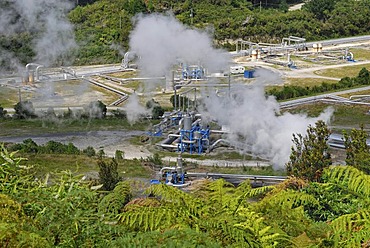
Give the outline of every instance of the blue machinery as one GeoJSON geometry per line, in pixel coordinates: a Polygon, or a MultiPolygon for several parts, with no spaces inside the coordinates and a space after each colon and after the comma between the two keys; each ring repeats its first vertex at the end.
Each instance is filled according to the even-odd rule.
{"type": "Polygon", "coordinates": [[[197,120],[195,124],[191,125],[191,117],[187,115],[184,119],[184,128],[180,130],[180,139],[178,145],[178,150],[179,152],[183,152],[187,151],[191,154],[196,151],[199,155],[200,154],[205,151],[206,150],[204,149],[209,147],[209,139],[210,131],[208,125],[206,129],[202,129],[197,120]]]}
{"type": "Polygon", "coordinates": [[[160,179],[153,179],[149,182],[152,184],[160,184],[162,180],[166,185],[170,185],[176,187],[185,187],[191,184],[189,183],[191,182],[186,182],[185,179],[187,178],[185,170],[183,168],[183,163],[181,154],[180,153],[177,159],[177,165],[174,167],[164,167],[160,170],[159,175],[160,179]]]}
{"type": "Polygon", "coordinates": [[[180,112],[175,111],[171,113],[165,113],[165,114],[162,121],[158,124],[153,126],[152,131],[148,132],[147,134],[151,136],[162,136],[163,132],[167,130],[169,128],[178,125],[180,121],[182,118],[182,113],[180,112]]]}
{"type": "Polygon", "coordinates": [[[182,73],[182,78],[185,79],[202,79],[204,76],[204,69],[198,66],[188,66],[185,64],[183,64],[182,73]]]}

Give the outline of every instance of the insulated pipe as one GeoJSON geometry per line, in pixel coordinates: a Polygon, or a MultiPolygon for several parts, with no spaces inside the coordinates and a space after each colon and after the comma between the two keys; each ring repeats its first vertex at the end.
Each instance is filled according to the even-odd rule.
{"type": "Polygon", "coordinates": [[[37,66],[35,67],[40,66],[42,65],[40,64],[32,63],[28,63],[26,66],[26,69],[28,72],[31,66],[37,66]]]}
{"type": "Polygon", "coordinates": [[[36,80],[39,81],[39,74],[40,68],[41,68],[45,67],[42,65],[40,65],[36,67],[36,73],[35,71],[36,80]]]}
{"type": "Polygon", "coordinates": [[[230,143],[226,140],[222,139],[219,139],[211,145],[207,150],[207,152],[208,152],[212,151],[217,144],[221,142],[223,142],[230,143]]]}
{"type": "MultiPolygon", "coordinates": [[[[28,63],[26,66],[26,70],[28,75],[32,75],[30,73],[30,67],[32,66],[36,67],[36,79],[37,81],[39,76],[38,73],[38,69],[42,67],[43,67],[43,65],[34,63],[28,63]]],[[[34,81],[34,79],[32,76],[32,80],[27,79],[29,80],[27,81],[34,81]]]]}
{"type": "Polygon", "coordinates": [[[177,145],[163,144],[157,144],[160,146],[166,148],[173,148],[177,149],[179,147],[177,145]]]}
{"type": "Polygon", "coordinates": [[[355,98],[361,98],[366,97],[370,97],[370,95],[353,95],[348,98],[351,100],[355,98]]]}

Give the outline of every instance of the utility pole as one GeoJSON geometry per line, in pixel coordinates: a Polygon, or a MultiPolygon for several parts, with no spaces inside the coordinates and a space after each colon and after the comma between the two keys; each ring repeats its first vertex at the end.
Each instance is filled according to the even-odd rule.
{"type": "Polygon", "coordinates": [[[262,4],[261,0],[260,1],[260,11],[261,13],[262,4]]]}

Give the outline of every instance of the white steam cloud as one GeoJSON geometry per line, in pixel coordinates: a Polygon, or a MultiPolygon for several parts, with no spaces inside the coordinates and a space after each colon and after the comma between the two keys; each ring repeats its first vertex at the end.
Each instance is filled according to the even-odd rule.
{"type": "MultiPolygon", "coordinates": [[[[278,102],[272,97],[266,98],[263,85],[281,82],[280,74],[262,68],[256,71],[257,78],[252,88],[240,87],[228,97],[219,97],[215,94],[204,99],[205,109],[200,111],[204,121],[215,120],[221,125],[226,126],[231,130],[227,138],[230,143],[243,151],[251,153],[259,157],[270,159],[273,163],[275,168],[283,168],[288,160],[292,143],[292,133],[298,133],[305,134],[308,126],[320,119],[329,122],[333,110],[328,109],[317,118],[309,118],[305,115],[295,115],[288,113],[281,114],[278,102]]],[[[201,65],[211,71],[220,71],[226,68],[230,62],[230,58],[225,52],[212,48],[212,38],[205,32],[189,29],[184,26],[172,16],[155,15],[141,16],[137,17],[135,28],[131,34],[130,45],[131,51],[135,51],[140,58],[138,62],[141,70],[146,76],[162,76],[167,74],[179,60],[188,64],[196,64],[201,65]]],[[[141,113],[145,113],[144,108],[139,105],[137,99],[132,99],[126,106],[130,121],[137,119],[141,113]]]]}
{"type": "Polygon", "coordinates": [[[215,120],[221,125],[224,125],[230,129],[228,136],[228,142],[244,151],[250,152],[257,156],[271,160],[275,168],[282,169],[289,158],[290,150],[292,143],[292,133],[298,133],[305,134],[309,124],[313,125],[318,120],[329,121],[332,114],[333,110],[329,108],[316,118],[309,118],[305,115],[295,115],[288,113],[280,114],[278,102],[272,97],[265,98],[263,87],[257,87],[247,88],[243,87],[238,89],[235,93],[233,93],[231,99],[227,97],[222,98],[215,95],[205,99],[207,111],[203,111],[202,116],[215,120]]]}
{"type": "Polygon", "coordinates": [[[187,28],[171,15],[165,15],[153,14],[145,16],[141,15],[137,17],[135,29],[132,32],[130,38],[130,45],[131,51],[135,51],[140,58],[138,63],[142,73],[148,76],[162,76],[167,74],[174,64],[180,60],[185,63],[200,65],[206,68],[210,71],[220,70],[226,68],[229,60],[224,51],[212,48],[212,38],[205,32],[200,31],[187,28]]]}
{"type": "MultiPolygon", "coordinates": [[[[4,36],[10,36],[22,33],[34,35],[31,46],[36,54],[35,61],[29,61],[49,66],[55,63],[57,59],[60,59],[59,64],[69,63],[63,55],[71,51],[72,49],[77,47],[74,36],[73,26],[68,20],[66,16],[68,12],[73,6],[73,2],[68,0],[14,0],[10,1],[6,1],[0,4],[0,34],[4,36]]],[[[10,51],[5,51],[0,49],[0,60],[9,59],[10,51]],[[7,57],[3,57],[2,54],[7,54],[7,57]]],[[[12,66],[15,69],[20,66],[12,66]]],[[[11,59],[11,61],[16,61],[16,59],[11,59]]]]}
{"type": "Polygon", "coordinates": [[[145,116],[150,114],[150,110],[146,109],[145,107],[140,104],[138,96],[135,93],[131,95],[130,96],[126,103],[124,108],[126,111],[128,120],[131,125],[138,121],[140,117],[145,116]]]}

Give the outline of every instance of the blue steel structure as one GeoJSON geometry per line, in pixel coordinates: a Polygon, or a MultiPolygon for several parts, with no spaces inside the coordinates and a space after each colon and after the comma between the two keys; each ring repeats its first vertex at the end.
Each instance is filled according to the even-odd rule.
{"type": "Polygon", "coordinates": [[[184,129],[180,130],[180,141],[178,145],[178,150],[179,152],[183,152],[187,151],[191,154],[196,151],[199,155],[200,154],[209,146],[209,140],[210,130],[208,125],[206,129],[202,129],[200,125],[198,123],[194,125],[193,125],[190,130],[188,130],[184,129]]]}
{"type": "Polygon", "coordinates": [[[153,136],[162,136],[163,132],[167,130],[169,128],[178,125],[182,117],[182,113],[181,112],[177,112],[175,113],[170,113],[169,115],[164,117],[162,121],[158,124],[153,126],[152,131],[147,132],[148,135],[153,136]]]}
{"type": "Polygon", "coordinates": [[[204,69],[198,66],[194,67],[195,66],[188,66],[185,64],[183,64],[182,73],[182,78],[183,80],[188,79],[202,79],[204,76],[204,69]]]}

